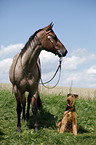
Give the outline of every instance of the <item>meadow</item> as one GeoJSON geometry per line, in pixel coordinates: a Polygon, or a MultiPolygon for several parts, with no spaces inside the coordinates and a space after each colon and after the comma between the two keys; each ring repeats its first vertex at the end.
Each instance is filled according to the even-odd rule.
{"type": "MultiPolygon", "coordinates": [[[[70,145],[95,145],[96,143],[96,104],[95,89],[92,89],[72,88],[72,93],[76,93],[79,94],[79,98],[77,99],[76,100],[77,123],[79,128],[77,136],[74,136],[74,134],[65,132],[63,134],[59,134],[57,131],[57,125],[58,121],[62,119],[63,115],[65,109],[67,104],[66,101],[66,95],[68,92],[70,88],[66,87],[58,87],[53,90],[49,90],[45,89],[42,87],[40,87],[40,94],[43,106],[43,110],[38,110],[38,117],[39,131],[36,133],[34,133],[34,127],[33,120],[32,107],[31,105],[30,112],[30,119],[28,122],[22,123],[22,132],[20,133],[16,132],[17,117],[16,110],[16,102],[14,94],[12,94],[12,89],[10,85],[8,84],[0,84],[0,144],[3,145],[27,145],[25,144],[32,145],[70,145]]],[[[27,98],[27,93],[26,96],[27,98]]]]}

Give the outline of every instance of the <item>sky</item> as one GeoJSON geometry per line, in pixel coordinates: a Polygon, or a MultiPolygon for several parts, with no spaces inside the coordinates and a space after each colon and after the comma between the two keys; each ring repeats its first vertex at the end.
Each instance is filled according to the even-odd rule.
{"type": "MultiPolygon", "coordinates": [[[[61,78],[58,86],[63,86],[70,87],[72,84],[72,87],[92,88],[96,88],[96,1],[94,0],[51,0],[45,1],[47,0],[34,0],[36,1],[30,0],[0,0],[0,83],[10,83],[9,78],[9,69],[11,65],[13,58],[16,54],[16,53],[20,52],[28,40],[31,35],[37,30],[43,28],[48,25],[52,22],[54,23],[53,30],[60,40],[65,46],[69,53],[63,58],[61,74],[61,78]]],[[[58,66],[59,62],[59,58],[53,54],[45,51],[42,51],[40,55],[42,72],[42,77],[43,81],[49,80],[55,72],[58,66]]],[[[58,73],[56,77],[49,85],[54,85],[58,79],[58,73]]]]}

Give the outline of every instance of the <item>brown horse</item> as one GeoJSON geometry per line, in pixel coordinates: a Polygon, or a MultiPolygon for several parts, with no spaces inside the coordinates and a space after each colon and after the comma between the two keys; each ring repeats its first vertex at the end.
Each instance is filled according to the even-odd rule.
{"type": "Polygon", "coordinates": [[[52,22],[51,24],[44,28],[37,31],[31,36],[26,44],[20,53],[19,53],[14,57],[13,62],[10,68],[9,73],[9,77],[11,82],[13,86],[13,90],[16,97],[17,105],[17,115],[18,119],[17,124],[17,131],[20,132],[21,130],[21,123],[20,118],[22,110],[23,107],[23,113],[22,120],[25,121],[25,107],[26,103],[25,94],[26,91],[29,92],[28,99],[27,113],[26,116],[28,120],[29,118],[29,110],[31,101],[32,99],[32,110],[34,118],[34,122],[35,130],[36,132],[38,130],[37,117],[37,110],[38,102],[40,102],[39,94],[38,93],[38,89],[39,81],[41,77],[41,72],[39,56],[41,50],[45,50],[51,52],[60,57],[62,57],[66,56],[67,52],[66,48],[64,46],[57,37],[52,29],[52,22]]]}

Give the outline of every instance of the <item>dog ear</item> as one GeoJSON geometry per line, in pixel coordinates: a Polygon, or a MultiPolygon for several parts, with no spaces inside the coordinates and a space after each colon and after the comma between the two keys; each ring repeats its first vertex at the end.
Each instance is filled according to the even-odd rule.
{"type": "Polygon", "coordinates": [[[72,94],[70,93],[66,95],[68,96],[66,97],[68,97],[72,94]]]}
{"type": "Polygon", "coordinates": [[[78,95],[76,94],[74,94],[75,98],[78,98],[78,95]]]}

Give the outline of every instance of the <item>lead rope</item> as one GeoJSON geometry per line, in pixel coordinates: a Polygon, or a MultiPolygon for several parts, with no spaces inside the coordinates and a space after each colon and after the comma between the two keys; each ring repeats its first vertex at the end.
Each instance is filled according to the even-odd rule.
{"type": "Polygon", "coordinates": [[[41,84],[46,88],[51,89],[55,88],[58,84],[60,80],[61,74],[61,67],[62,59],[60,57],[59,64],[59,65],[55,73],[51,79],[49,81],[43,82],[42,77],[41,80],[41,84]],[[59,73],[59,77],[57,82],[53,87],[49,87],[44,84],[46,84],[52,81],[55,77],[59,69],[60,69],[59,73]]]}

